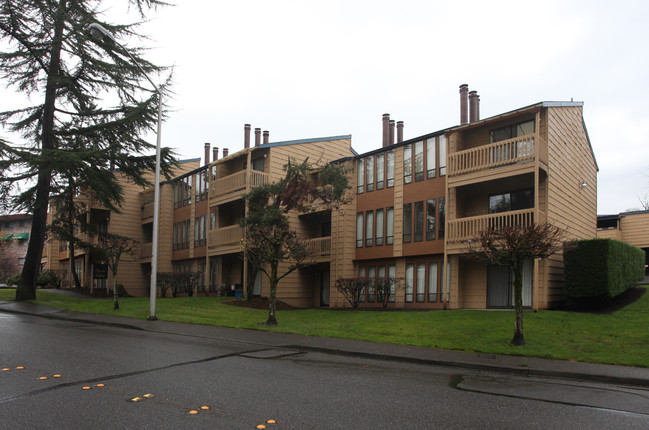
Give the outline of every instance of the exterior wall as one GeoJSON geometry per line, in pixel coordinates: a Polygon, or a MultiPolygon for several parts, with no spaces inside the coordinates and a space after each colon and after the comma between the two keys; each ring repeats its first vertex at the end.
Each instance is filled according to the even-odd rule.
{"type": "Polygon", "coordinates": [[[597,238],[610,238],[624,241],[634,246],[641,248],[649,248],[649,211],[639,211],[635,212],[620,213],[619,218],[618,228],[598,229],[597,234],[597,238]]]}
{"type": "Polygon", "coordinates": [[[0,246],[0,259],[2,259],[0,273],[0,282],[6,282],[5,277],[21,273],[23,268],[24,260],[27,250],[32,221],[32,216],[28,214],[17,214],[0,216],[0,246]]]}

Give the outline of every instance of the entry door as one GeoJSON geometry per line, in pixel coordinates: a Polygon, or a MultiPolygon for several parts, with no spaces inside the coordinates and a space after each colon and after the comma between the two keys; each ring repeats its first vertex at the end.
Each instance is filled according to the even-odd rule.
{"type": "Polygon", "coordinates": [[[320,277],[320,305],[324,307],[328,307],[330,303],[330,271],[326,270],[321,272],[320,277]]]}
{"type": "MultiPolygon", "coordinates": [[[[487,280],[487,307],[494,308],[506,308],[514,306],[513,273],[508,266],[501,266],[493,265],[488,267],[487,280]]],[[[523,269],[523,306],[528,307],[532,305],[532,293],[533,261],[529,260],[525,262],[523,269]]]]}

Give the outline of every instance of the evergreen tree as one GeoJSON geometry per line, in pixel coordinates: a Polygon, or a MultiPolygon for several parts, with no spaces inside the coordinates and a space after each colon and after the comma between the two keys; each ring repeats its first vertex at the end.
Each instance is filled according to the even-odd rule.
{"type": "MultiPolygon", "coordinates": [[[[116,170],[134,184],[143,186],[151,184],[144,175],[155,167],[155,155],[145,155],[156,147],[143,139],[143,135],[152,130],[157,122],[158,92],[146,82],[146,75],[160,76],[167,68],[157,66],[142,58],[143,47],[128,47],[128,53],[119,47],[107,46],[92,40],[86,29],[92,23],[99,23],[121,41],[136,37],[137,24],[113,25],[102,20],[100,0],[3,0],[0,6],[0,35],[5,50],[0,53],[0,75],[8,86],[37,103],[0,113],[0,124],[12,133],[13,142],[6,137],[0,140],[0,201],[5,206],[33,213],[32,229],[20,285],[16,293],[16,301],[35,299],[36,276],[39,270],[46,229],[47,210],[50,197],[64,194],[70,178],[74,178],[76,185],[92,189],[97,200],[110,210],[118,210],[122,200],[122,191],[115,175],[116,170]]],[[[136,8],[142,20],[148,10],[166,4],[159,0],[124,0],[124,6],[136,8]]],[[[168,174],[174,160],[170,149],[162,148],[162,172],[168,174]]],[[[158,88],[163,94],[167,91],[170,81],[169,75],[158,88]]]]}

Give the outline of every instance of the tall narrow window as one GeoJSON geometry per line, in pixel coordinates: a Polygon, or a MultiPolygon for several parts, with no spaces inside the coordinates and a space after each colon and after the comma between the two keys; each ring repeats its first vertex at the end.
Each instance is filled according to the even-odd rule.
{"type": "Polygon", "coordinates": [[[387,153],[387,166],[386,173],[387,187],[393,187],[394,185],[394,164],[395,160],[394,155],[394,150],[389,150],[387,153]]]}
{"type": "Polygon", "coordinates": [[[441,197],[437,200],[439,200],[439,206],[438,210],[439,214],[439,222],[438,235],[439,239],[443,239],[445,236],[445,197],[441,197]]]}
{"type": "Polygon", "coordinates": [[[424,158],[423,141],[419,141],[414,144],[415,152],[414,162],[415,168],[415,181],[422,181],[424,178],[424,158]]]}
{"type": "Polygon", "coordinates": [[[385,168],[384,164],[385,154],[381,153],[376,155],[376,189],[379,190],[384,188],[384,181],[385,173],[384,168],[385,168]]]}
{"type": "Polygon", "coordinates": [[[363,214],[364,213],[361,212],[357,213],[356,226],[356,247],[359,248],[363,246],[363,230],[364,226],[363,219],[363,214]]]}
{"type": "MultiPolygon", "coordinates": [[[[358,275],[360,278],[364,278],[366,275],[366,271],[365,267],[359,267],[358,275]]],[[[365,302],[365,298],[366,292],[364,287],[363,289],[359,295],[359,302],[365,302]]]]}
{"type": "MultiPolygon", "coordinates": [[[[376,297],[374,284],[370,284],[369,288],[368,289],[368,302],[375,302],[375,297],[376,297]]],[[[374,266],[370,266],[369,268],[368,266],[368,278],[372,278],[371,279],[375,278],[376,274],[376,269],[374,266]]]]}
{"type": "Polygon", "coordinates": [[[436,302],[437,300],[438,265],[437,261],[429,263],[428,286],[428,302],[436,302]]]}
{"type": "Polygon", "coordinates": [[[194,247],[198,247],[199,246],[200,236],[200,220],[197,216],[197,218],[195,218],[194,227],[194,247]]]}
{"type": "Polygon", "coordinates": [[[373,211],[367,211],[366,214],[366,221],[365,242],[365,246],[370,247],[373,245],[373,235],[374,227],[373,223],[374,219],[373,214],[374,216],[373,211]]]}
{"type": "Polygon", "coordinates": [[[426,201],[426,240],[434,240],[436,236],[436,212],[435,214],[436,208],[436,203],[435,199],[430,199],[426,201]]]}
{"type": "Polygon", "coordinates": [[[374,156],[370,156],[366,158],[366,191],[373,191],[374,189],[374,156]]]}
{"type": "Polygon", "coordinates": [[[439,172],[440,176],[445,176],[446,174],[446,139],[444,135],[440,135],[439,138],[439,172]]]}
{"type": "Polygon", "coordinates": [[[406,264],[405,290],[405,302],[413,302],[413,295],[414,273],[414,264],[406,264]]]}
{"type": "Polygon", "coordinates": [[[359,194],[364,192],[364,159],[359,159],[357,162],[357,193],[359,194]]]}
{"type": "Polygon", "coordinates": [[[408,184],[412,182],[412,145],[404,145],[404,163],[403,167],[404,173],[404,183],[408,184]]]}
{"type": "Polygon", "coordinates": [[[376,224],[375,245],[379,246],[383,245],[384,229],[384,209],[376,209],[376,224]]]}
{"type": "Polygon", "coordinates": [[[420,202],[415,202],[414,207],[414,242],[423,241],[424,216],[424,206],[423,201],[418,201],[420,202]]]}
{"type": "Polygon", "coordinates": [[[390,289],[389,302],[394,302],[396,297],[396,285],[395,281],[396,277],[396,265],[389,265],[388,268],[388,275],[391,279],[391,285],[390,289]]]}
{"type": "Polygon", "coordinates": [[[434,178],[436,175],[436,140],[434,137],[427,140],[426,154],[427,162],[427,178],[434,178]]]}
{"type": "Polygon", "coordinates": [[[412,228],[412,203],[408,203],[403,205],[403,242],[406,243],[411,242],[412,228]]]}
{"type": "Polygon", "coordinates": [[[425,302],[426,278],[425,274],[426,268],[426,263],[417,263],[416,280],[416,302],[425,302]]]}
{"type": "Polygon", "coordinates": [[[394,207],[390,207],[386,209],[386,245],[393,245],[394,220],[394,207]]]}

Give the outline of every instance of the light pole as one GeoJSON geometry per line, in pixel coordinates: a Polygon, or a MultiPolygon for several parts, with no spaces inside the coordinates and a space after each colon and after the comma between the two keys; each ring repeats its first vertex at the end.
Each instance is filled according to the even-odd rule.
{"type": "Polygon", "coordinates": [[[122,45],[118,42],[110,32],[98,23],[93,23],[88,26],[87,30],[94,39],[101,41],[108,46],[118,45],[130,58],[133,62],[150,83],[158,95],[158,110],[157,129],[154,197],[153,228],[151,264],[150,308],[150,314],[147,319],[150,320],[157,320],[156,311],[157,285],[157,266],[158,244],[159,220],[160,192],[160,167],[162,108],[162,92],[150,78],[130,52],[122,45]]]}

